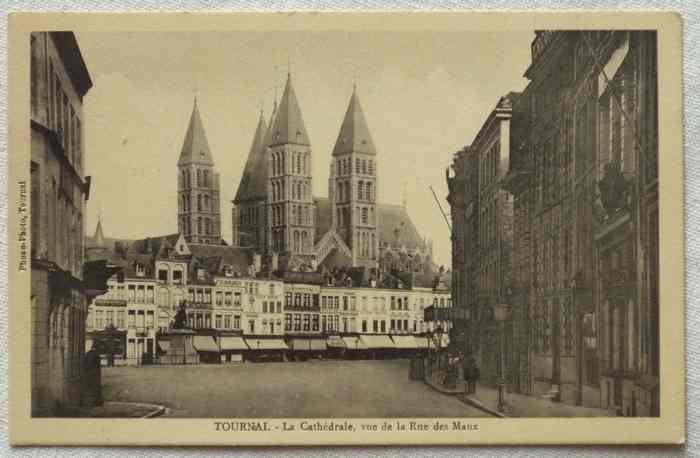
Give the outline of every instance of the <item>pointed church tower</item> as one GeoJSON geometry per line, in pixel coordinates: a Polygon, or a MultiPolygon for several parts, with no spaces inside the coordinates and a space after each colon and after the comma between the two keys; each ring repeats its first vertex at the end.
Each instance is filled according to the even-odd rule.
{"type": "Polygon", "coordinates": [[[330,181],[333,225],[352,252],[354,266],[376,267],[378,258],[377,211],[376,207],[377,175],[376,151],[360,102],[355,85],[332,154],[332,163],[330,181]]]}
{"type": "Polygon", "coordinates": [[[93,246],[96,247],[103,248],[105,247],[105,243],[102,225],[101,222],[101,217],[98,217],[98,220],[96,228],[93,239],[93,246]]]}
{"type": "Polygon", "coordinates": [[[219,193],[219,175],[215,170],[212,156],[205,133],[197,103],[195,98],[188,128],[186,133],[178,163],[178,231],[184,235],[187,242],[206,244],[221,244],[221,235],[219,193]]]}
{"type": "Polygon", "coordinates": [[[242,247],[252,247],[259,252],[264,252],[267,245],[265,241],[267,235],[266,224],[266,207],[268,172],[267,147],[265,138],[269,130],[261,110],[259,119],[238,189],[233,202],[232,224],[233,228],[233,244],[242,247]]]}
{"type": "Polygon", "coordinates": [[[287,80],[279,107],[270,131],[269,154],[270,168],[268,191],[269,213],[270,222],[269,241],[271,252],[286,252],[293,255],[313,255],[315,234],[314,207],[312,192],[312,165],[311,146],[290,75],[287,80]]]}

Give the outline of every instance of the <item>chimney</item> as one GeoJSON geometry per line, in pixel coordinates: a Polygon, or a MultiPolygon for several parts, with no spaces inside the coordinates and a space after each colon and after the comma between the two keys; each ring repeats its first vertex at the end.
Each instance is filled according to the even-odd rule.
{"type": "Polygon", "coordinates": [[[253,265],[254,273],[256,273],[260,272],[261,268],[261,255],[257,253],[255,253],[253,257],[253,265]]]}
{"type": "Polygon", "coordinates": [[[274,272],[278,270],[279,268],[279,256],[277,252],[273,252],[272,254],[271,265],[271,270],[274,272]]]}

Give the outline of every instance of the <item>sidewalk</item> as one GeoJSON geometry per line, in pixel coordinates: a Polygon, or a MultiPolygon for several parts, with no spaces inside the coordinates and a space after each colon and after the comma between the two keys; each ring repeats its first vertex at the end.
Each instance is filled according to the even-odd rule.
{"type": "Polygon", "coordinates": [[[533,396],[504,392],[506,410],[503,415],[497,411],[498,397],[498,389],[482,385],[478,385],[475,395],[458,395],[459,399],[466,403],[498,416],[511,417],[595,417],[612,416],[612,413],[605,409],[601,409],[577,406],[552,401],[533,396]]]}
{"type": "Polygon", "coordinates": [[[166,410],[164,406],[154,404],[126,402],[105,402],[101,407],[86,407],[72,408],[64,412],[62,416],[77,418],[152,418],[160,416],[164,414],[166,410]]]}

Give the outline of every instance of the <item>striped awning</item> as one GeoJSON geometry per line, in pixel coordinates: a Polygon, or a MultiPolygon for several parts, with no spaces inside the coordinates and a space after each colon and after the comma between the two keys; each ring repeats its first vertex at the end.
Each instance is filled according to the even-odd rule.
{"type": "Polygon", "coordinates": [[[326,340],[326,343],[328,347],[337,348],[344,348],[347,346],[346,345],[342,337],[338,336],[328,336],[326,340]]]}
{"type": "Polygon", "coordinates": [[[320,339],[292,339],[291,341],[292,349],[295,351],[321,351],[326,350],[326,340],[318,338],[320,339]]]}
{"type": "Polygon", "coordinates": [[[289,349],[285,342],[281,339],[265,339],[245,338],[245,344],[252,350],[285,350],[289,349]]]}
{"type": "Polygon", "coordinates": [[[368,349],[359,337],[342,337],[343,342],[348,350],[363,350],[368,349]]]}
{"type": "Polygon", "coordinates": [[[415,338],[411,335],[396,335],[391,337],[397,349],[417,349],[417,344],[415,338]]]}
{"type": "Polygon", "coordinates": [[[369,349],[383,349],[396,348],[394,343],[388,335],[362,335],[361,340],[365,345],[369,349]]]}
{"type": "Polygon", "coordinates": [[[200,336],[194,335],[194,345],[195,349],[199,352],[219,352],[219,348],[216,342],[212,336],[200,336]]]}
{"type": "Polygon", "coordinates": [[[428,347],[428,341],[426,337],[414,336],[414,339],[416,343],[416,348],[423,349],[427,349],[428,347]]]}
{"type": "Polygon", "coordinates": [[[220,341],[221,351],[228,351],[247,350],[248,347],[242,337],[234,336],[221,336],[220,341]]]}

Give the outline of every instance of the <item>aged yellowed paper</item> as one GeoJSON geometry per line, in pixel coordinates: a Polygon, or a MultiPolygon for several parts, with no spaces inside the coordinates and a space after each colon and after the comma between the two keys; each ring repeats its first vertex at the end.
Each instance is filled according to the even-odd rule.
{"type": "Polygon", "coordinates": [[[557,444],[680,444],[685,438],[683,171],[680,16],[669,12],[465,12],[457,13],[302,13],[14,14],[9,17],[10,276],[10,429],[12,444],[82,445],[557,444]]]}

